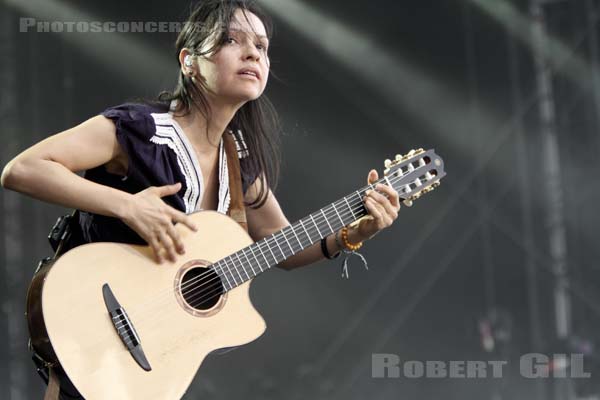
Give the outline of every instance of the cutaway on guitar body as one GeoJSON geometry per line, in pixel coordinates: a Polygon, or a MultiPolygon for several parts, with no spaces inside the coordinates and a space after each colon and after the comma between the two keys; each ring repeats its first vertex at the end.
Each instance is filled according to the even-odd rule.
{"type": "Polygon", "coordinates": [[[226,291],[221,279],[211,268],[212,263],[252,243],[252,239],[236,222],[221,214],[211,211],[203,211],[190,216],[201,229],[195,233],[180,225],[176,226],[186,247],[186,255],[178,257],[175,263],[156,264],[150,247],[111,243],[96,243],[79,246],[60,257],[30,295],[27,307],[33,311],[41,306],[42,313],[28,313],[38,319],[29,326],[38,328],[31,336],[39,338],[33,343],[51,343],[51,347],[46,347],[43,354],[54,354],[75,386],[86,399],[178,399],[182,397],[207,354],[217,349],[234,347],[253,341],[265,331],[265,322],[252,305],[249,296],[250,279],[226,291]],[[136,346],[143,350],[148,369],[131,355],[136,346]],[[109,311],[107,296],[117,300],[109,311]]]}

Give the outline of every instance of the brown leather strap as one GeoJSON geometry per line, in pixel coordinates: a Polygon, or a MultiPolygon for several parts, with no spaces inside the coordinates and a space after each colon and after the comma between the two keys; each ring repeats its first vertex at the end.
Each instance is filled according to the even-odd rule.
{"type": "Polygon", "coordinates": [[[59,400],[60,382],[57,376],[54,368],[50,367],[49,370],[49,379],[47,388],[44,396],[44,400],[59,400]]]}
{"type": "Polygon", "coordinates": [[[242,184],[240,162],[234,136],[230,133],[226,133],[224,136],[224,144],[227,157],[227,165],[229,176],[230,204],[227,214],[228,215],[237,222],[248,232],[248,228],[245,210],[243,188],[242,184]]]}

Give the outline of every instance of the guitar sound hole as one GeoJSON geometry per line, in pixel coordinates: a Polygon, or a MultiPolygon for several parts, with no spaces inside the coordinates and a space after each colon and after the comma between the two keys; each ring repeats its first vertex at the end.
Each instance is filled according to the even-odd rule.
{"type": "Polygon", "coordinates": [[[224,292],[221,280],[214,270],[209,268],[198,267],[188,270],[181,279],[181,292],[186,303],[191,307],[197,310],[206,310],[212,308],[218,301],[224,292]]]}

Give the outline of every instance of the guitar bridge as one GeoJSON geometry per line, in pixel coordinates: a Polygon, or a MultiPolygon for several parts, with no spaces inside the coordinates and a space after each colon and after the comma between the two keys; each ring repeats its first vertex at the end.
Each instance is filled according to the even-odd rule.
{"type": "Polygon", "coordinates": [[[126,312],[116,299],[109,285],[104,283],[102,290],[104,301],[115,329],[120,338],[133,358],[140,367],[146,371],[151,371],[151,367],[142,349],[139,337],[133,325],[126,312]]]}

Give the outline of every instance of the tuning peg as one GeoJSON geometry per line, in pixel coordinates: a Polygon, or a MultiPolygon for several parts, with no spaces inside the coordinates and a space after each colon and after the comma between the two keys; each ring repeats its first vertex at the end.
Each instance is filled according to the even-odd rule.
{"type": "Polygon", "coordinates": [[[422,195],[422,194],[423,193],[419,192],[415,194],[410,197],[409,199],[411,202],[419,199],[422,195]]]}
{"type": "Polygon", "coordinates": [[[384,171],[384,175],[387,175],[389,173],[390,169],[385,169],[384,171]]]}
{"type": "Polygon", "coordinates": [[[400,162],[403,160],[403,156],[399,154],[398,153],[395,157],[395,161],[400,162]]]}
{"type": "Polygon", "coordinates": [[[434,189],[440,186],[441,183],[439,181],[434,183],[433,183],[431,187],[435,188],[434,189]]]}
{"type": "Polygon", "coordinates": [[[409,199],[403,201],[403,204],[408,207],[412,207],[413,203],[414,202],[409,199]]]}
{"type": "Polygon", "coordinates": [[[390,159],[386,159],[384,163],[385,167],[389,169],[392,165],[392,161],[390,159]]]}
{"type": "Polygon", "coordinates": [[[417,155],[423,154],[425,152],[423,148],[420,148],[416,150],[415,153],[417,155]]]}

